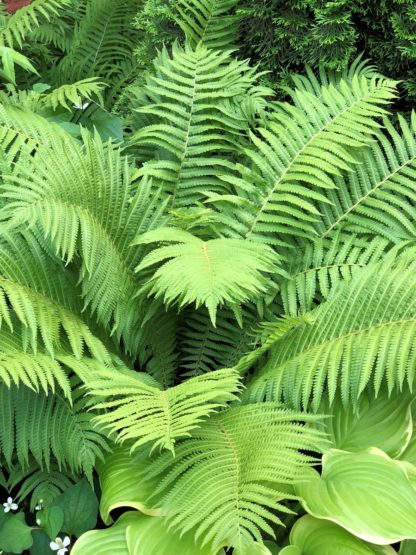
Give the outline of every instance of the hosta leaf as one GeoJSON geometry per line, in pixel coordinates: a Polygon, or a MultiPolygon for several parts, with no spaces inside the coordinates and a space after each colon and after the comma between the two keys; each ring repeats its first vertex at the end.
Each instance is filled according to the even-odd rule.
{"type": "Polygon", "coordinates": [[[416,488],[409,475],[414,473],[414,469],[406,463],[390,459],[386,454],[377,449],[371,449],[363,452],[353,453],[333,450],[324,455],[322,463],[322,476],[314,469],[305,469],[305,481],[297,485],[295,489],[308,513],[318,518],[333,521],[363,540],[380,545],[388,545],[407,538],[416,539],[416,488]]]}
{"type": "Polygon", "coordinates": [[[297,521],[292,529],[290,536],[290,541],[291,545],[283,549],[279,555],[376,555],[394,555],[396,552],[389,546],[380,546],[367,543],[356,537],[334,523],[315,518],[309,515],[305,515],[297,521]]]}
{"type": "Polygon", "coordinates": [[[128,526],[126,534],[129,555],[170,555],[174,554],[183,555],[224,555],[223,550],[214,550],[209,546],[203,547],[195,543],[194,534],[188,533],[181,536],[169,530],[167,523],[164,518],[141,515],[136,521],[128,526]]]}
{"type": "Polygon", "coordinates": [[[163,518],[146,516],[136,512],[128,512],[123,514],[113,526],[105,530],[96,530],[85,533],[76,543],[71,551],[71,555],[179,555],[224,555],[223,551],[214,551],[209,547],[203,548],[195,543],[193,534],[186,534],[181,537],[169,530],[163,518]]]}
{"type": "Polygon", "coordinates": [[[402,541],[400,548],[399,555],[414,555],[416,552],[416,541],[414,540],[407,540],[403,542],[402,541]]]}
{"type": "Polygon", "coordinates": [[[101,517],[106,525],[112,524],[113,520],[110,515],[111,511],[120,508],[129,507],[150,515],[155,515],[160,514],[160,510],[152,508],[144,502],[151,495],[153,488],[151,482],[140,479],[145,475],[150,463],[149,458],[140,452],[131,456],[128,449],[116,447],[112,453],[106,456],[104,462],[98,464],[97,470],[99,475],[101,489],[100,512],[101,517]]]}
{"type": "Polygon", "coordinates": [[[394,394],[389,397],[385,392],[375,399],[371,394],[361,397],[356,408],[349,406],[346,409],[338,398],[330,408],[327,402],[322,403],[321,414],[330,414],[331,418],[325,419],[326,430],[329,434],[334,448],[349,451],[361,451],[371,447],[379,448],[394,459],[405,449],[411,438],[413,427],[411,408],[412,397],[407,393],[394,394]]]}

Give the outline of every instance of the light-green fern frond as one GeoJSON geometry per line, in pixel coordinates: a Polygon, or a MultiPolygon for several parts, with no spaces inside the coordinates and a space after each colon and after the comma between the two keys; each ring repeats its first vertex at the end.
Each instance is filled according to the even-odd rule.
{"type": "Polygon", "coordinates": [[[404,254],[395,260],[385,260],[358,271],[350,281],[335,290],[333,294],[313,312],[314,323],[301,326],[284,336],[275,346],[267,363],[256,374],[247,389],[251,399],[283,399],[295,406],[308,406],[311,399],[316,410],[324,391],[331,401],[339,390],[344,403],[355,403],[370,382],[377,394],[383,382],[387,384],[389,393],[407,384],[412,389],[415,375],[415,352],[413,347],[416,336],[416,309],[414,299],[414,289],[416,277],[415,266],[411,261],[414,257],[404,254]]]}
{"type": "Polygon", "coordinates": [[[193,431],[192,438],[183,441],[177,445],[174,459],[169,455],[163,455],[150,466],[149,478],[160,477],[160,484],[155,491],[155,496],[163,495],[163,507],[167,512],[168,525],[183,532],[190,530],[195,531],[195,538],[205,545],[213,543],[213,548],[224,545],[240,548],[256,539],[260,541],[263,533],[275,536],[270,522],[278,525],[282,523],[276,511],[291,512],[281,501],[294,498],[287,491],[287,487],[300,479],[302,468],[313,461],[313,456],[304,454],[301,450],[319,452],[325,443],[321,434],[302,423],[308,421],[311,417],[290,411],[270,402],[232,408],[213,416],[198,429],[193,431]]]}
{"type": "Polygon", "coordinates": [[[175,44],[170,57],[165,50],[156,61],[157,74],[148,76],[146,87],[148,98],[146,104],[137,111],[152,119],[135,133],[130,142],[140,148],[150,146],[153,151],[146,154],[154,159],[145,163],[140,170],[141,174],[154,177],[155,183],[162,185],[165,191],[171,195],[171,209],[191,205],[204,198],[207,191],[225,192],[228,188],[219,176],[232,170],[231,154],[235,152],[239,135],[247,129],[246,119],[232,107],[232,102],[238,99],[241,103],[245,93],[254,84],[256,77],[255,72],[245,62],[232,59],[229,52],[212,51],[199,44],[194,50],[187,44],[183,49],[175,44]]]}
{"type": "Polygon", "coordinates": [[[215,239],[204,241],[186,231],[172,228],[160,228],[142,235],[135,240],[135,244],[164,242],[173,244],[158,247],[148,254],[135,270],[139,272],[157,264],[159,265],[151,279],[144,287],[143,291],[158,298],[163,298],[167,305],[178,302],[181,307],[195,302],[197,308],[204,304],[208,309],[212,321],[215,326],[217,306],[225,304],[238,304],[256,297],[267,290],[268,280],[265,275],[279,271],[279,257],[266,245],[261,245],[239,239],[215,239]]]}
{"type": "Polygon", "coordinates": [[[277,108],[267,127],[251,134],[252,147],[244,150],[250,163],[236,166],[242,177],[222,176],[222,179],[234,187],[237,194],[222,197],[210,194],[211,200],[223,205],[223,213],[231,233],[258,241],[279,245],[285,242],[285,236],[296,236],[309,237],[316,233],[314,222],[319,221],[320,205],[328,202],[328,192],[336,187],[334,177],[355,168],[358,160],[356,152],[371,140],[380,125],[375,119],[386,113],[384,106],[395,97],[395,82],[381,78],[368,79],[364,76],[357,76],[350,82],[341,81],[337,88],[332,84],[322,90],[321,98],[307,91],[294,91],[292,104],[286,103],[277,108]]]}
{"type": "Polygon", "coordinates": [[[336,179],[337,189],[329,192],[328,199],[332,204],[320,207],[322,214],[322,220],[317,226],[317,231],[321,237],[330,236],[335,230],[344,229],[349,232],[372,233],[396,241],[407,239],[415,240],[416,232],[414,212],[416,204],[416,113],[412,113],[409,124],[402,116],[398,117],[398,131],[388,119],[384,121],[385,131],[377,134],[377,140],[371,144],[369,149],[363,151],[361,162],[352,173],[343,178],[336,179]]]}
{"type": "Polygon", "coordinates": [[[105,413],[94,418],[103,428],[112,432],[117,432],[119,441],[130,441],[132,451],[151,441],[153,448],[167,449],[173,452],[178,439],[188,437],[191,431],[198,427],[201,422],[213,412],[235,398],[240,386],[237,372],[230,370],[221,370],[191,379],[183,383],[165,390],[154,380],[143,374],[125,372],[118,374],[113,371],[98,370],[82,376],[89,393],[98,399],[105,398],[103,402],[93,402],[96,410],[104,409],[105,413]]]}

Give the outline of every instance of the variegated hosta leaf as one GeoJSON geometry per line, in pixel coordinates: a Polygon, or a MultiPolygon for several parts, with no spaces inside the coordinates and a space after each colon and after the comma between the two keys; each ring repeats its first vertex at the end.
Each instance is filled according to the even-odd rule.
{"type": "Polygon", "coordinates": [[[142,515],[137,512],[127,512],[111,527],[107,529],[90,531],[81,536],[75,544],[70,555],[225,555],[223,549],[214,551],[209,546],[203,547],[196,544],[192,533],[187,533],[181,537],[169,530],[164,519],[160,517],[153,517],[142,515]]]}
{"type": "Polygon", "coordinates": [[[290,536],[290,545],[281,550],[279,555],[388,555],[392,555],[396,554],[395,550],[389,546],[381,546],[367,543],[353,535],[339,526],[331,522],[325,520],[317,519],[309,515],[305,515],[297,521],[292,530],[290,536]]]}
{"type": "Polygon", "coordinates": [[[415,470],[412,465],[391,459],[384,453],[376,448],[361,452],[355,453],[332,450],[323,456],[322,465],[322,476],[314,469],[305,469],[305,481],[297,485],[295,489],[308,513],[318,518],[333,521],[363,540],[380,545],[387,545],[406,539],[416,539],[416,490],[414,478],[415,470]]]}

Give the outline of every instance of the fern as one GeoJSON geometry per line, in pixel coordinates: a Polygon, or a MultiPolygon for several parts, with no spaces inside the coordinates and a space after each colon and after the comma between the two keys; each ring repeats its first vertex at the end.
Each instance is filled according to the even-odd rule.
{"type": "Polygon", "coordinates": [[[207,191],[226,191],[225,184],[218,176],[232,171],[231,155],[235,150],[235,143],[238,136],[247,126],[245,119],[232,108],[231,102],[241,98],[254,83],[256,76],[246,63],[231,59],[228,52],[211,51],[199,44],[194,50],[187,44],[183,49],[177,46],[173,47],[172,56],[162,53],[157,60],[157,73],[148,77],[146,87],[148,98],[144,107],[138,109],[140,113],[154,118],[132,136],[131,142],[138,147],[150,146],[153,152],[152,158],[139,171],[141,175],[152,176],[171,197],[171,208],[184,207],[204,198],[207,191]]]}
{"type": "Polygon", "coordinates": [[[44,20],[49,21],[52,15],[56,15],[59,9],[68,5],[70,0],[33,0],[30,4],[24,6],[6,19],[3,25],[0,29],[0,45],[8,46],[12,48],[16,45],[22,48],[24,39],[30,34],[32,30],[39,26],[44,20]]]}
{"type": "Polygon", "coordinates": [[[333,177],[352,169],[358,160],[351,152],[367,144],[379,126],[374,119],[386,113],[383,105],[394,98],[395,82],[362,76],[353,79],[350,83],[342,81],[337,89],[332,84],[322,90],[322,98],[318,97],[308,91],[297,91],[293,93],[294,105],[282,104],[275,112],[267,128],[259,129],[260,138],[251,133],[252,147],[244,151],[251,164],[236,166],[242,177],[222,176],[222,179],[234,187],[237,194],[228,196],[211,195],[211,200],[222,206],[224,217],[231,233],[245,238],[277,245],[285,244],[285,236],[308,237],[317,233],[313,223],[319,220],[319,212],[322,204],[328,203],[327,192],[337,186],[333,177]]]}
{"type": "Polygon", "coordinates": [[[183,230],[171,228],[159,228],[159,229],[140,236],[135,240],[136,244],[161,242],[176,243],[157,248],[147,255],[135,270],[140,271],[156,264],[162,263],[144,289],[157,298],[163,296],[165,303],[178,302],[180,306],[195,302],[197,307],[203,304],[207,307],[212,322],[215,326],[217,306],[226,303],[241,303],[267,290],[267,281],[263,274],[278,272],[278,257],[266,246],[259,246],[249,242],[235,239],[216,239],[204,241],[183,230]]]}
{"type": "Polygon", "coordinates": [[[135,440],[131,447],[132,451],[151,441],[154,449],[158,447],[173,451],[177,439],[189,436],[191,431],[196,428],[201,421],[226,402],[233,400],[239,388],[238,375],[230,370],[221,370],[204,376],[196,377],[184,383],[163,391],[159,384],[139,375],[129,374],[118,375],[116,384],[112,371],[98,371],[91,375],[84,375],[84,380],[90,394],[98,398],[103,397],[109,400],[94,405],[96,409],[112,410],[95,418],[96,422],[113,432],[119,432],[119,441],[135,440]]]}
{"type": "Polygon", "coordinates": [[[88,78],[70,85],[63,85],[44,96],[43,102],[46,106],[50,106],[55,110],[59,105],[69,110],[71,109],[68,105],[68,101],[74,105],[78,105],[82,104],[84,100],[90,100],[92,96],[97,96],[100,100],[102,85],[94,76],[93,78],[88,78]]]}
{"type": "Polygon", "coordinates": [[[307,313],[320,303],[328,298],[331,293],[340,283],[350,280],[356,272],[370,264],[382,259],[391,246],[390,242],[376,236],[370,240],[366,237],[360,239],[353,235],[346,235],[338,233],[333,235],[331,239],[317,240],[313,242],[301,242],[285,252],[285,270],[287,274],[281,278],[279,284],[284,313],[294,315],[301,313],[307,313]]]}
{"type": "Polygon", "coordinates": [[[285,335],[276,345],[268,361],[255,375],[249,387],[249,397],[253,399],[277,399],[283,396],[286,401],[296,406],[308,406],[311,399],[316,410],[325,389],[330,400],[334,399],[336,392],[340,392],[344,404],[350,403],[354,404],[370,382],[376,394],[385,382],[390,393],[407,384],[412,389],[415,368],[413,343],[416,329],[413,293],[413,283],[416,275],[414,264],[409,262],[409,256],[404,254],[396,259],[370,265],[355,274],[351,280],[341,287],[314,311],[314,324],[306,324],[285,335]]]}
{"type": "Polygon", "coordinates": [[[355,232],[376,234],[395,241],[415,238],[414,209],[416,199],[414,189],[414,181],[416,177],[416,114],[413,113],[409,124],[402,116],[398,117],[399,131],[388,120],[384,121],[385,132],[378,135],[378,141],[373,143],[370,149],[364,152],[361,163],[347,179],[337,179],[337,189],[328,195],[331,205],[321,207],[323,216],[317,227],[317,231],[321,237],[328,237],[335,231],[341,229],[355,232]]]}
{"type": "Polygon", "coordinates": [[[193,47],[200,43],[210,49],[219,49],[232,48],[238,33],[238,24],[240,17],[236,14],[229,14],[237,5],[239,0],[179,0],[176,7],[178,14],[176,20],[190,43],[193,47]]]}
{"type": "Polygon", "coordinates": [[[94,465],[97,458],[101,458],[108,447],[105,437],[96,430],[92,422],[93,415],[88,413],[85,400],[75,394],[73,405],[58,396],[48,396],[42,393],[34,393],[26,388],[6,387],[3,383],[0,388],[2,425],[0,433],[0,450],[8,465],[11,466],[14,456],[22,468],[30,468],[31,458],[44,470],[50,469],[52,460],[58,464],[61,472],[65,468],[75,473],[84,473],[91,479],[94,465]]]}
{"type": "Polygon", "coordinates": [[[241,549],[255,538],[259,542],[263,533],[275,536],[269,522],[277,524],[282,523],[275,511],[290,512],[281,501],[293,497],[285,492],[285,486],[300,479],[302,467],[313,461],[313,457],[300,453],[300,448],[318,452],[324,445],[323,436],[312,429],[298,424],[311,418],[282,408],[272,403],[267,403],[232,408],[212,417],[193,433],[193,438],[182,441],[177,447],[174,461],[171,456],[163,455],[153,463],[149,478],[159,477],[160,481],[154,495],[163,494],[163,508],[168,509],[168,525],[183,532],[194,529],[196,540],[200,539],[204,545],[213,543],[213,550],[224,544],[241,549]]]}

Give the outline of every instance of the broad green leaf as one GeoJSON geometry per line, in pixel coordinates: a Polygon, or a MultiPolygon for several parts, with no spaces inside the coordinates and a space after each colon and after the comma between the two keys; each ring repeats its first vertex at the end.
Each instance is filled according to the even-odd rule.
{"type": "Polygon", "coordinates": [[[333,521],[360,538],[371,543],[382,545],[390,544],[406,539],[416,539],[416,489],[410,478],[414,471],[412,465],[391,459],[384,453],[376,448],[362,452],[354,453],[332,450],[323,456],[322,465],[322,477],[316,470],[309,468],[305,470],[304,481],[296,485],[296,490],[306,511],[315,517],[333,521]]]}
{"type": "Polygon", "coordinates": [[[384,392],[375,399],[371,396],[362,396],[354,409],[350,404],[346,409],[338,397],[330,408],[326,400],[321,406],[320,413],[332,415],[323,421],[334,448],[348,451],[361,451],[373,447],[379,448],[391,457],[396,458],[406,447],[410,440],[413,429],[411,406],[413,400],[409,394],[401,393],[389,396],[384,392]]]}
{"type": "Polygon", "coordinates": [[[233,553],[235,555],[273,555],[273,552],[264,544],[252,541],[253,542],[246,547],[245,548],[235,549],[233,553]]]}
{"type": "Polygon", "coordinates": [[[75,543],[70,555],[130,555],[127,545],[126,538],[126,531],[128,526],[135,523],[138,517],[138,512],[126,512],[119,518],[117,522],[108,529],[100,530],[94,530],[84,533],[75,543]]]}
{"type": "Polygon", "coordinates": [[[336,524],[325,520],[317,519],[309,515],[306,515],[297,521],[292,529],[290,536],[291,545],[281,551],[280,555],[377,555],[394,555],[395,551],[389,546],[381,546],[369,544],[358,538],[336,524]]]}
{"type": "Polygon", "coordinates": [[[32,533],[33,539],[33,543],[30,549],[30,555],[44,555],[50,553],[50,544],[51,538],[42,530],[38,530],[34,529],[32,533]]]}
{"type": "Polygon", "coordinates": [[[32,530],[25,522],[25,515],[22,513],[18,513],[7,520],[2,526],[0,530],[0,549],[6,552],[15,553],[19,554],[31,547],[33,543],[32,530]]]}
{"type": "Polygon", "coordinates": [[[64,513],[63,509],[59,506],[52,506],[52,507],[43,509],[37,513],[37,522],[38,526],[42,528],[47,534],[51,538],[55,538],[61,530],[63,526],[64,522],[64,513]]]}
{"type": "Polygon", "coordinates": [[[98,500],[87,480],[85,479],[68,488],[65,492],[55,499],[52,506],[62,508],[64,515],[64,521],[62,529],[69,535],[73,535],[78,537],[85,532],[95,527],[97,521],[98,505],[98,500]]]}
{"type": "Polygon", "coordinates": [[[399,555],[415,555],[416,551],[416,541],[414,540],[407,540],[403,542],[402,541],[400,548],[399,555]]]}
{"type": "Polygon", "coordinates": [[[89,531],[79,538],[71,551],[71,555],[195,555],[225,555],[223,551],[213,553],[209,547],[202,547],[195,544],[193,533],[187,533],[181,537],[169,530],[164,519],[159,517],[143,515],[138,512],[127,512],[122,515],[117,522],[108,529],[89,531]]]}
{"type": "Polygon", "coordinates": [[[210,546],[203,546],[195,544],[194,534],[190,532],[182,535],[180,535],[168,529],[168,525],[163,517],[155,517],[144,515],[138,515],[137,520],[128,526],[126,535],[129,555],[171,555],[175,554],[182,555],[215,555],[224,554],[223,550],[217,551],[213,551],[210,546]]]}
{"type": "Polygon", "coordinates": [[[129,507],[150,515],[157,515],[162,512],[157,509],[153,509],[144,502],[152,494],[153,486],[149,480],[145,481],[141,478],[146,475],[150,462],[146,454],[139,451],[135,454],[130,454],[129,450],[124,448],[116,447],[112,453],[107,455],[103,463],[99,463],[97,470],[99,475],[101,488],[100,513],[102,519],[106,525],[112,524],[113,520],[110,515],[111,511],[118,508],[129,507]]]}

